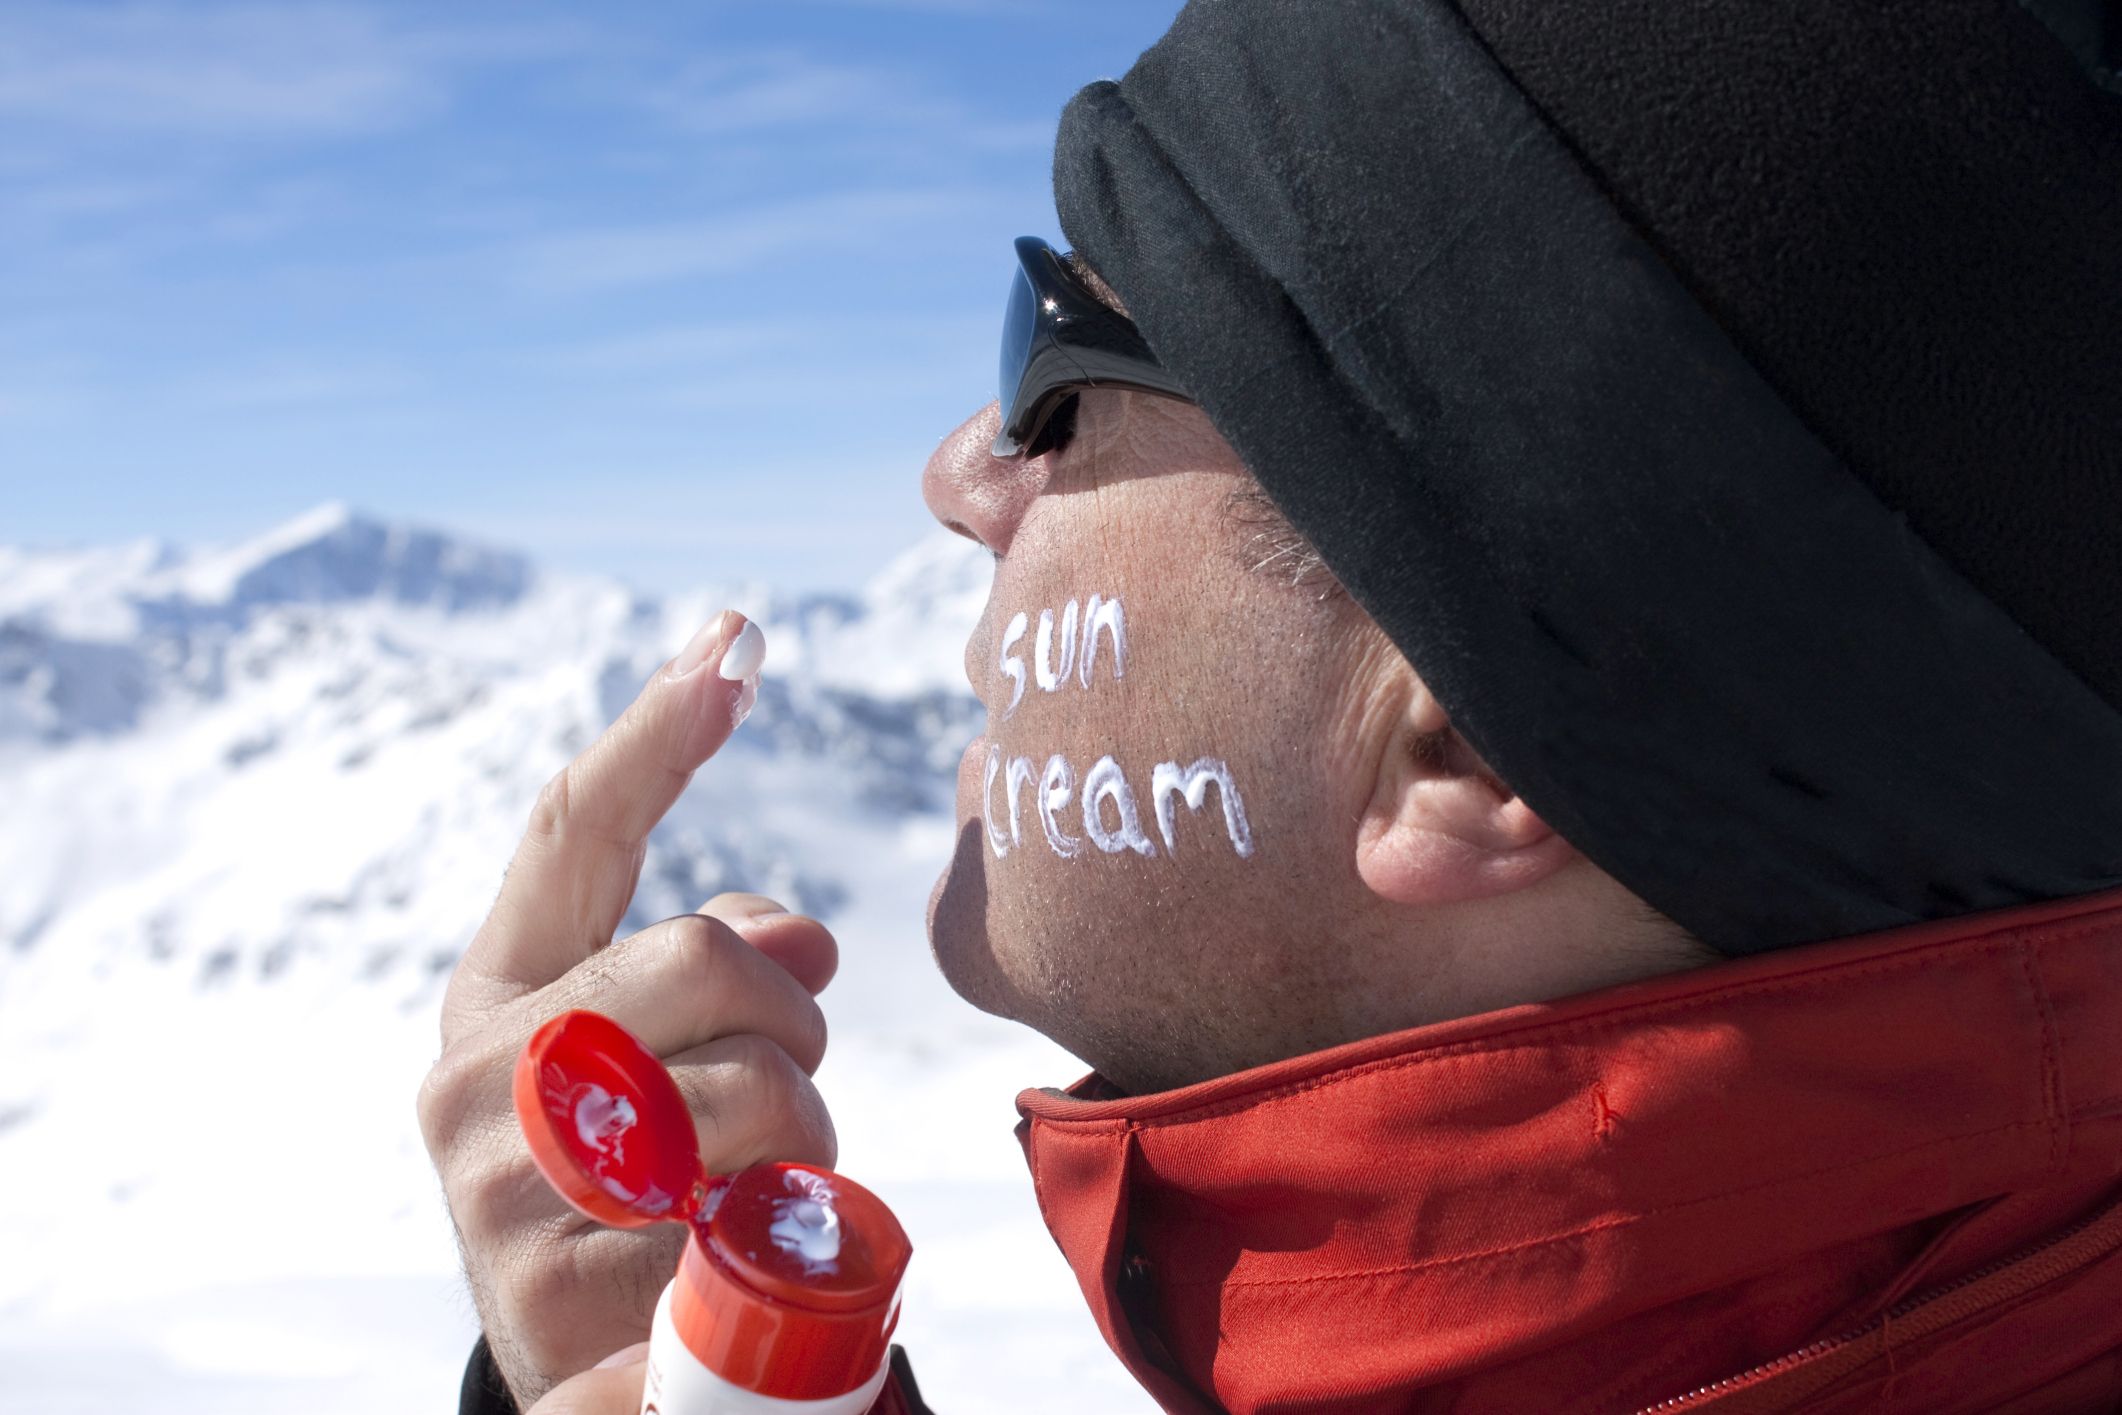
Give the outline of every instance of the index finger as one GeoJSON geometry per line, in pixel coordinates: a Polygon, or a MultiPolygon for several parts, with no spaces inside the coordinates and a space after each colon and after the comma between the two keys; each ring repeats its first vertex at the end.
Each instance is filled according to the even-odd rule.
{"type": "Polygon", "coordinates": [[[765,644],[759,628],[734,611],[724,611],[657,672],[616,722],[541,789],[494,906],[460,963],[445,1003],[445,1025],[466,1006],[482,1010],[551,982],[612,939],[635,892],[649,834],[689,783],[696,770],[722,746],[753,705],[765,644]]]}

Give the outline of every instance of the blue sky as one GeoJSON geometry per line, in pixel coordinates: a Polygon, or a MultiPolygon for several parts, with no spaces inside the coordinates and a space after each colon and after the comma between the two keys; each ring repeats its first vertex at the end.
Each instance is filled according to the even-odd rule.
{"type": "Polygon", "coordinates": [[[524,546],[551,564],[610,571],[655,589],[746,576],[791,586],[852,585],[930,525],[918,499],[918,468],[943,434],[993,394],[999,313],[1020,232],[1058,239],[1048,165],[1058,110],[1083,82],[1119,74],[1167,27],[1179,0],[752,0],[748,3],[135,3],[0,1],[0,543],[57,544],[160,534],[187,541],[241,537],[327,498],[524,546]]]}

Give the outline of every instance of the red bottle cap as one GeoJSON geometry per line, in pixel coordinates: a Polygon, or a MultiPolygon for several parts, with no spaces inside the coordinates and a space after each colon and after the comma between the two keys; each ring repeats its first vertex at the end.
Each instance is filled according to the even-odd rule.
{"type": "Polygon", "coordinates": [[[513,1091],[518,1116],[540,1171],[571,1205],[599,1222],[629,1228],[667,1220],[688,1221],[691,1232],[672,1295],[672,1321],[691,1352],[724,1380],[762,1394],[787,1399],[823,1399],[860,1387],[881,1365],[898,1315],[900,1286],[912,1248],[894,1214],[871,1192],[838,1174],[801,1164],[762,1164],[713,1181],[704,1176],[691,1114],[662,1062],[622,1027],[597,1013],[577,1010],[555,1018],[534,1033],[516,1062],[513,1091]]]}
{"type": "Polygon", "coordinates": [[[514,1106],[536,1164],[553,1187],[578,1211],[609,1226],[628,1227],[689,1218],[701,1202],[704,1176],[689,1108],[660,1059],[617,1023],[595,1012],[576,1009],[552,1019],[534,1032],[518,1058],[513,1077],[514,1106]]]}
{"type": "Polygon", "coordinates": [[[692,1353],[725,1380],[758,1393],[786,1399],[821,1399],[858,1388],[881,1366],[898,1316],[900,1286],[911,1246],[891,1211],[869,1191],[840,1175],[800,1164],[761,1164],[716,1183],[694,1223],[672,1298],[672,1322],[692,1353]]]}

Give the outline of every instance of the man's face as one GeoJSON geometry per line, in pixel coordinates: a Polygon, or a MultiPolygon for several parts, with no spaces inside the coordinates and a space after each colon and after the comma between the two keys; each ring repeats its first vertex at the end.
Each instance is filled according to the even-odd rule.
{"type": "Polygon", "coordinates": [[[931,946],[946,977],[972,1003],[1039,1028],[1130,1090],[1154,1089],[1344,1037],[1349,953],[1332,945],[1338,925],[1363,896],[1350,848],[1373,773],[1362,756],[1365,669],[1390,650],[1367,618],[1344,600],[1256,563],[1274,549],[1242,507],[1255,484],[1199,409],[1146,395],[1102,389],[1079,397],[1073,441],[1039,459],[1000,461],[987,455],[999,418],[991,404],[946,438],[925,472],[924,494],[938,518],[998,554],[992,596],[967,648],[967,676],[989,711],[986,735],[969,746],[958,773],[958,847],[930,903],[931,946]]]}

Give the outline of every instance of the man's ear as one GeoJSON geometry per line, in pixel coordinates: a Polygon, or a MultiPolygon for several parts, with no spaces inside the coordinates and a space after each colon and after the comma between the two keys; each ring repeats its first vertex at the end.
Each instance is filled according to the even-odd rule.
{"type": "Polygon", "coordinates": [[[1416,678],[1405,710],[1379,727],[1392,735],[1383,748],[1371,796],[1360,820],[1356,849],[1357,873],[1371,890],[1387,900],[1409,904],[1444,904],[1506,894],[1537,884],[1580,855],[1492,773],[1458,733],[1427,687],[1416,678]]]}

